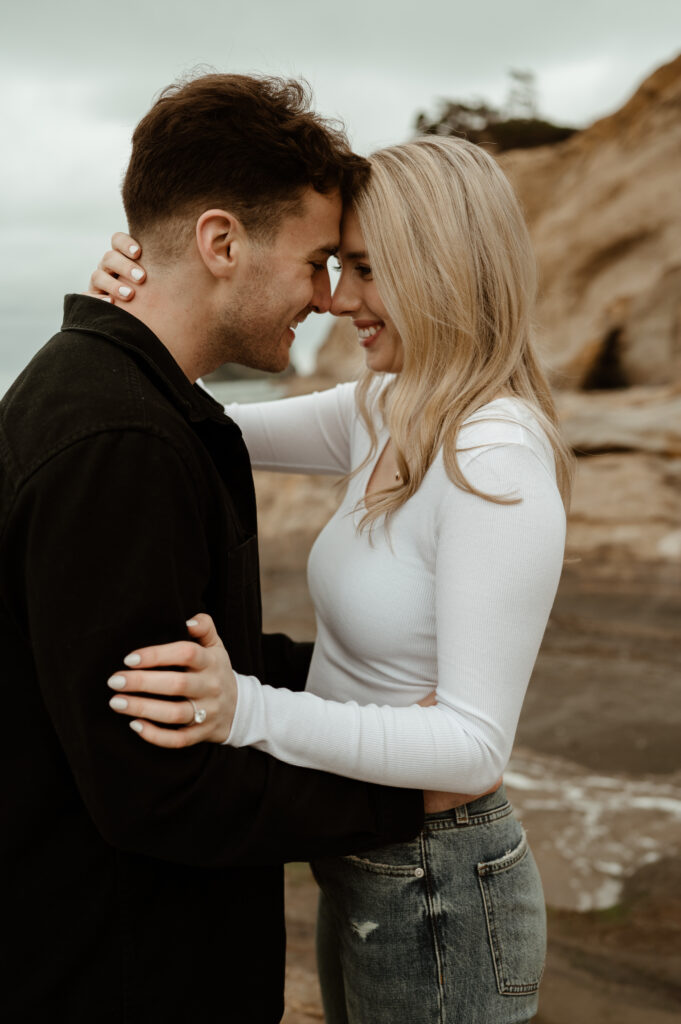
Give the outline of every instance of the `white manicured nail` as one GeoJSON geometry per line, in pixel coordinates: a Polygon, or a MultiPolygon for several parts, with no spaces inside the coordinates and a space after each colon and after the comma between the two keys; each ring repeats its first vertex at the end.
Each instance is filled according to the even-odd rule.
{"type": "Polygon", "coordinates": [[[134,653],[126,656],[123,660],[126,665],[130,667],[134,667],[140,664],[141,660],[141,655],[134,653]]]}
{"type": "Polygon", "coordinates": [[[138,734],[142,733],[143,728],[142,723],[137,721],[130,722],[130,728],[138,734]]]}
{"type": "Polygon", "coordinates": [[[133,244],[129,245],[129,252],[133,255],[137,254],[139,250],[139,246],[136,244],[133,244]]]}
{"type": "Polygon", "coordinates": [[[185,623],[190,627],[194,627],[198,625],[198,621],[195,619],[190,619],[185,623]]]}
{"type": "Polygon", "coordinates": [[[107,680],[107,685],[111,688],[118,690],[123,689],[126,684],[126,678],[120,675],[116,675],[107,680]]]}
{"type": "Polygon", "coordinates": [[[131,269],[131,274],[132,278],[136,281],[140,281],[144,275],[144,271],[138,268],[131,269]]]}
{"type": "Polygon", "coordinates": [[[126,698],[119,696],[115,696],[109,701],[110,707],[116,710],[125,710],[128,706],[128,702],[126,698]]]}
{"type": "Polygon", "coordinates": [[[123,297],[128,297],[132,294],[132,289],[127,286],[121,286],[118,288],[119,294],[123,297]]]}

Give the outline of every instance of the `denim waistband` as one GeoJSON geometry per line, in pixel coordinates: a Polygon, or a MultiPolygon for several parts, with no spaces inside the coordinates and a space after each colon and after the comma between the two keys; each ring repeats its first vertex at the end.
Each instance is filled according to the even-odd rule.
{"type": "Polygon", "coordinates": [[[512,813],[512,808],[503,783],[493,792],[482,796],[464,805],[441,812],[425,815],[423,830],[436,830],[445,828],[462,827],[488,822],[512,813]]]}

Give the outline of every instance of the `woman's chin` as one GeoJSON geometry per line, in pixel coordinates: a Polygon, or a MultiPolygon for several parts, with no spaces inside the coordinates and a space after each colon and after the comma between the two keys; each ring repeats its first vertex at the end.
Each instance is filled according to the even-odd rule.
{"type": "Polygon", "coordinates": [[[375,373],[399,373],[403,366],[396,361],[377,356],[372,358],[372,354],[367,352],[365,356],[365,367],[375,373]]]}
{"type": "Polygon", "coordinates": [[[370,370],[377,373],[386,372],[387,368],[388,360],[379,353],[375,353],[370,350],[365,350],[365,366],[370,370]]]}

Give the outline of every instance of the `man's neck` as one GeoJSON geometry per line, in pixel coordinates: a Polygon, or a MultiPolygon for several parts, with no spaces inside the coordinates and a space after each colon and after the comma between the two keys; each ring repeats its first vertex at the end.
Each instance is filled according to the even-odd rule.
{"type": "Polygon", "coordinates": [[[198,295],[190,288],[183,289],[180,280],[173,280],[172,275],[160,274],[156,271],[142,287],[138,288],[134,299],[123,307],[147,326],[165,346],[187,377],[192,383],[210,368],[203,365],[205,349],[204,337],[207,311],[198,295]]]}

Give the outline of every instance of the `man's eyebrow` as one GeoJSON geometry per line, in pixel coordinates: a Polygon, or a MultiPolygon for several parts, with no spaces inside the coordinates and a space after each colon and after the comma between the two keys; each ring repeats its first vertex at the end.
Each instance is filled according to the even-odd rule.
{"type": "Polygon", "coordinates": [[[324,254],[328,258],[335,256],[338,252],[338,245],[329,244],[329,245],[320,246],[310,254],[310,258],[315,257],[313,256],[324,254]]]}

